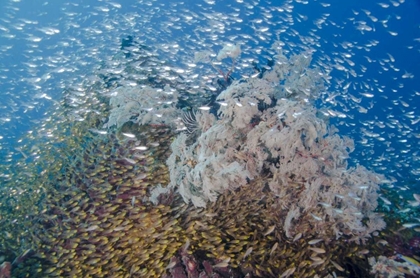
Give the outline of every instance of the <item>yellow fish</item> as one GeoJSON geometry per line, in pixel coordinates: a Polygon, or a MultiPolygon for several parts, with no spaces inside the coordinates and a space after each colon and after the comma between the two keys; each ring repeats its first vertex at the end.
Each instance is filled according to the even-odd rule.
{"type": "Polygon", "coordinates": [[[420,267],[420,263],[416,260],[413,258],[399,254],[398,253],[397,257],[407,262],[408,263],[418,267],[420,267]]]}

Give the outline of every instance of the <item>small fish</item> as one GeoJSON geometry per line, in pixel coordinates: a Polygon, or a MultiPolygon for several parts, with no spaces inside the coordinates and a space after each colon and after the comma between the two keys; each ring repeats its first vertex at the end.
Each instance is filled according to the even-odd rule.
{"type": "Polygon", "coordinates": [[[146,173],[143,173],[139,174],[136,178],[136,180],[141,180],[146,178],[147,176],[147,174],[146,173]]]}
{"type": "Polygon", "coordinates": [[[420,225],[420,223],[406,223],[402,225],[404,226],[402,227],[408,228],[412,228],[420,225]]]}
{"type": "Polygon", "coordinates": [[[250,248],[248,248],[243,257],[243,259],[244,261],[246,257],[252,253],[253,249],[251,246],[250,248]]]}
{"type": "Polygon", "coordinates": [[[325,260],[323,259],[319,260],[317,260],[312,263],[311,266],[317,266],[322,264],[325,263],[325,260]]]}
{"type": "Polygon", "coordinates": [[[135,135],[134,134],[126,133],[122,133],[123,135],[129,138],[135,138],[135,135]]]}
{"type": "Polygon", "coordinates": [[[420,267],[420,263],[416,260],[413,258],[399,254],[396,256],[401,259],[414,266],[419,267],[420,267]]]}
{"type": "Polygon", "coordinates": [[[96,264],[102,259],[100,258],[95,258],[91,259],[85,263],[92,265],[96,264]]]}
{"type": "Polygon", "coordinates": [[[385,240],[381,239],[377,241],[377,244],[386,245],[389,243],[385,240]]]}
{"type": "Polygon", "coordinates": [[[365,249],[361,250],[357,253],[360,255],[365,255],[369,253],[369,250],[365,249]]]}
{"type": "Polygon", "coordinates": [[[128,163],[132,164],[136,164],[136,161],[132,159],[125,157],[122,158],[128,162],[128,163]]]}
{"type": "Polygon", "coordinates": [[[416,207],[420,206],[420,202],[416,201],[408,201],[409,205],[412,207],[416,207]]]}
{"type": "Polygon", "coordinates": [[[313,218],[318,221],[321,221],[322,219],[322,218],[312,213],[310,213],[313,218]]]}
{"type": "Polygon", "coordinates": [[[278,242],[276,242],[271,249],[270,253],[270,257],[272,255],[275,250],[276,250],[278,246],[278,242]]]}
{"type": "Polygon", "coordinates": [[[385,204],[387,205],[391,205],[392,204],[389,200],[384,197],[380,196],[380,197],[385,204]]]}
{"type": "Polygon", "coordinates": [[[411,208],[407,208],[405,209],[399,210],[399,213],[407,213],[411,211],[411,208]]]}
{"type": "Polygon", "coordinates": [[[93,225],[89,227],[85,230],[88,231],[93,231],[99,228],[99,226],[97,225],[93,225]]]}
{"type": "Polygon", "coordinates": [[[93,133],[104,135],[108,134],[107,133],[107,131],[100,130],[96,129],[89,129],[89,131],[91,131],[93,133]]]}
{"type": "Polygon", "coordinates": [[[125,227],[124,226],[120,226],[115,228],[114,227],[113,231],[121,231],[125,229],[125,227]]]}
{"type": "Polygon", "coordinates": [[[228,267],[229,263],[228,265],[228,262],[223,262],[225,261],[222,262],[217,264],[212,267],[215,268],[223,268],[228,267]]]}
{"type": "Polygon", "coordinates": [[[276,226],[277,225],[272,225],[274,226],[270,226],[268,229],[264,234],[264,236],[266,236],[272,233],[274,230],[276,226]]]}
{"type": "Polygon", "coordinates": [[[177,263],[175,259],[174,261],[170,262],[165,269],[172,269],[177,263]]]}
{"type": "Polygon", "coordinates": [[[190,241],[187,237],[187,240],[182,249],[183,249],[183,250],[185,253],[188,249],[190,245],[190,241]]]}
{"type": "Polygon", "coordinates": [[[296,268],[297,267],[292,267],[294,268],[290,268],[285,271],[280,277],[281,278],[289,277],[290,276],[295,272],[296,268]]]}
{"type": "Polygon", "coordinates": [[[325,261],[323,260],[325,259],[316,256],[312,256],[309,258],[315,262],[325,261]]]}
{"type": "Polygon", "coordinates": [[[155,147],[156,147],[160,145],[158,142],[151,142],[148,144],[152,146],[155,147]]]}
{"type": "Polygon", "coordinates": [[[322,239],[314,239],[308,242],[309,245],[314,245],[324,240],[322,239]]]}
{"type": "Polygon", "coordinates": [[[299,234],[295,235],[294,239],[293,237],[293,242],[297,241],[298,240],[302,237],[302,233],[297,233],[299,234]]]}
{"type": "Polygon", "coordinates": [[[332,260],[330,260],[330,261],[336,269],[343,272],[344,270],[345,269],[338,264],[332,260]]]}
{"type": "Polygon", "coordinates": [[[310,247],[312,248],[308,248],[311,250],[315,252],[315,253],[322,254],[326,252],[325,249],[314,247],[310,247]]]}
{"type": "Polygon", "coordinates": [[[360,95],[370,98],[374,97],[374,95],[370,93],[360,93],[360,95]]]}

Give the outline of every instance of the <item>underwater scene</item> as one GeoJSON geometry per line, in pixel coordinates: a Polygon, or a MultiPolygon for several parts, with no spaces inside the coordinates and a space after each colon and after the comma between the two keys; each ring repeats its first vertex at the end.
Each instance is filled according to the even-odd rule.
{"type": "Polygon", "coordinates": [[[0,277],[158,277],[168,278],[265,277],[420,277],[420,46],[420,2],[407,0],[350,1],[284,0],[127,0],[41,1],[4,0],[0,14],[0,277]]]}

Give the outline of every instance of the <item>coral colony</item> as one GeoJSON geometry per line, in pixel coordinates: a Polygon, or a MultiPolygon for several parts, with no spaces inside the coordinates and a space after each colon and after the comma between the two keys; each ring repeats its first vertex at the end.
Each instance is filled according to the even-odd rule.
{"type": "MultiPolygon", "coordinates": [[[[289,62],[282,52],[279,42],[272,47],[277,51],[274,59],[278,62],[260,78],[252,78],[234,81],[229,87],[218,95],[215,104],[220,106],[215,116],[206,109],[201,109],[194,114],[196,126],[192,135],[184,132],[177,135],[171,146],[171,154],[167,161],[170,174],[170,182],[166,189],[178,192],[187,204],[192,202],[195,207],[206,207],[208,202],[215,202],[220,194],[248,186],[256,177],[265,176],[267,189],[273,193],[286,214],[280,223],[288,238],[301,234],[315,233],[321,235],[348,236],[350,241],[363,241],[373,233],[385,227],[385,222],[374,211],[377,206],[378,185],[384,178],[359,166],[349,168],[346,161],[354,143],[348,138],[340,138],[333,127],[327,127],[325,121],[317,116],[317,111],[313,104],[322,91],[322,75],[315,69],[308,68],[311,58],[309,53],[293,56],[289,62]],[[287,80],[281,85],[280,80],[287,80]]],[[[110,102],[113,108],[107,126],[121,125],[136,116],[135,122],[172,125],[179,122],[170,120],[178,113],[174,108],[177,97],[173,90],[168,85],[162,91],[146,87],[138,89],[120,87],[110,102]]],[[[227,58],[236,59],[240,53],[239,45],[227,45],[217,55],[218,61],[227,58]]]]}

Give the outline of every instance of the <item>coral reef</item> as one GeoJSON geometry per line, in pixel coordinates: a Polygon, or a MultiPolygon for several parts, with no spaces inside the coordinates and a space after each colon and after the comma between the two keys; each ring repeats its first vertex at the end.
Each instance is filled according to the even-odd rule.
{"type": "MultiPolygon", "coordinates": [[[[220,194],[227,190],[233,190],[246,185],[252,180],[261,175],[266,176],[266,184],[278,198],[279,210],[287,210],[288,214],[284,223],[285,234],[290,238],[298,233],[311,234],[329,234],[333,232],[337,238],[344,235],[351,240],[359,242],[364,241],[374,232],[385,228],[385,223],[375,211],[377,204],[379,184],[383,177],[369,171],[362,166],[348,167],[347,160],[354,147],[351,139],[341,137],[334,133],[335,127],[328,128],[323,119],[317,117],[317,110],[310,100],[318,96],[322,87],[314,69],[307,69],[311,58],[303,54],[292,57],[290,61],[276,64],[272,70],[266,71],[262,77],[235,81],[216,98],[220,106],[217,119],[211,118],[210,124],[203,125],[198,121],[198,133],[195,140],[190,140],[186,134],[180,134],[171,145],[172,153],[167,162],[170,171],[171,181],[169,186],[180,193],[186,202],[191,202],[197,207],[206,207],[208,201],[215,202],[220,194]],[[286,79],[285,85],[279,85],[282,77],[286,79]],[[288,98],[278,98],[284,94],[288,98]]],[[[209,114],[205,111],[197,113],[200,118],[210,118],[209,114]]],[[[285,61],[285,57],[279,52],[276,58],[285,61]]]]}

